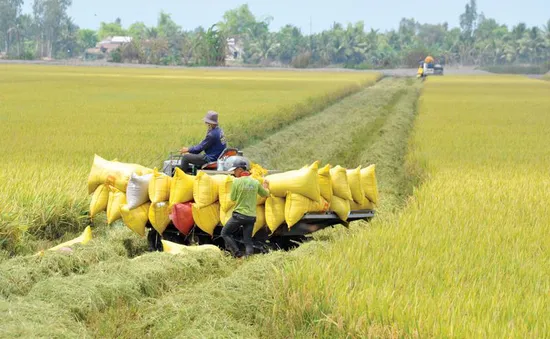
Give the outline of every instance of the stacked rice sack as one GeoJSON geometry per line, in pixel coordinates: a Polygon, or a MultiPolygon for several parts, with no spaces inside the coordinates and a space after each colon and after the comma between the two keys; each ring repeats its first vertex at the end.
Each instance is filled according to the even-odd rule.
{"type": "Polygon", "coordinates": [[[195,177],[189,175],[177,168],[174,177],[170,177],[165,174],[160,172],[155,168],[152,173],[140,176],[133,174],[128,185],[127,196],[127,204],[121,207],[122,218],[125,224],[132,230],[141,236],[145,236],[145,228],[148,221],[159,234],[163,234],[171,221],[177,229],[184,234],[188,235],[194,225],[194,222],[191,211],[191,207],[193,200],[193,188],[195,177]]]}
{"type": "MultiPolygon", "coordinates": [[[[164,233],[171,221],[182,234],[188,235],[195,224],[206,233],[213,235],[214,230],[220,223],[224,226],[233,213],[234,204],[230,199],[231,188],[234,177],[226,175],[209,175],[201,171],[195,176],[188,175],[177,167],[172,178],[160,172],[156,169],[152,170],[139,165],[122,163],[115,161],[108,161],[96,155],[88,181],[89,190],[94,190],[90,207],[90,214],[92,218],[102,211],[107,211],[107,220],[109,224],[121,218],[128,228],[143,237],[147,222],[160,234],[164,233]]],[[[265,199],[258,198],[257,222],[254,229],[254,233],[266,226],[264,208],[265,199]]],[[[253,164],[252,175],[261,182],[266,171],[258,165],[253,164]]]]}
{"type": "MultiPolygon", "coordinates": [[[[188,235],[195,224],[202,230],[212,236],[218,224],[225,225],[231,217],[235,204],[230,198],[231,188],[235,178],[227,175],[209,175],[201,171],[195,176],[188,175],[177,167],[173,177],[135,164],[126,164],[115,161],[108,161],[96,155],[88,181],[89,191],[93,193],[89,214],[93,217],[102,211],[106,211],[109,224],[121,218],[128,227],[141,236],[145,236],[145,228],[148,221],[159,234],[163,233],[171,222],[181,233],[188,235]]],[[[306,213],[333,211],[345,222],[351,210],[373,209],[377,202],[378,196],[374,165],[361,169],[347,170],[339,166],[332,168],[329,164],[319,169],[319,161],[298,170],[265,176],[270,184],[270,194],[268,198],[257,197],[257,218],[253,234],[267,226],[271,234],[285,223],[290,228],[300,221],[306,213]]],[[[254,163],[251,172],[253,178],[262,183],[267,171],[254,163]]]]}
{"type": "Polygon", "coordinates": [[[374,209],[373,204],[377,203],[378,195],[375,173],[375,164],[363,169],[347,170],[339,166],[332,168],[329,164],[319,169],[319,161],[310,166],[306,166],[299,170],[266,176],[270,184],[271,196],[266,200],[265,208],[266,222],[271,232],[275,232],[285,222],[290,229],[308,212],[334,212],[341,220],[346,221],[351,210],[359,210],[374,209]]]}
{"type": "Polygon", "coordinates": [[[111,161],[106,160],[97,155],[95,155],[92,167],[88,179],[88,190],[89,194],[93,194],[90,204],[90,215],[92,218],[101,212],[106,210],[107,218],[107,222],[110,224],[122,217],[124,212],[123,208],[127,203],[126,191],[134,176],[148,175],[154,171],[138,164],[132,164],[122,163],[115,160],[111,161]]]}

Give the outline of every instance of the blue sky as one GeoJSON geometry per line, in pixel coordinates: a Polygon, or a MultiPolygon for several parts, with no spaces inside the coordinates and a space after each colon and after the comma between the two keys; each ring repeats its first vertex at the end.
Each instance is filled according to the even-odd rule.
{"type": "MultiPolygon", "coordinates": [[[[80,27],[97,29],[101,21],[112,21],[120,16],[125,27],[136,21],[142,21],[149,25],[156,25],[158,13],[162,10],[172,14],[172,18],[187,31],[200,25],[208,26],[220,20],[225,11],[236,7],[244,3],[248,3],[253,13],[260,18],[269,15],[274,17],[271,28],[275,30],[289,22],[301,28],[304,33],[309,33],[311,17],[313,32],[318,32],[328,28],[335,22],[345,23],[363,20],[367,28],[379,29],[383,31],[395,28],[402,17],[413,17],[423,23],[435,23],[448,22],[451,27],[458,26],[458,18],[468,0],[444,0],[431,2],[412,0],[381,0],[377,1],[367,0],[340,0],[331,2],[308,0],[277,0],[273,1],[257,0],[197,0],[193,1],[177,0],[73,0],[73,4],[69,11],[70,15],[80,27]]],[[[530,26],[545,24],[550,18],[550,0],[478,0],[478,12],[484,12],[487,17],[491,17],[502,23],[513,25],[523,21],[530,26]]],[[[31,12],[32,0],[25,0],[24,11],[31,12]]]]}

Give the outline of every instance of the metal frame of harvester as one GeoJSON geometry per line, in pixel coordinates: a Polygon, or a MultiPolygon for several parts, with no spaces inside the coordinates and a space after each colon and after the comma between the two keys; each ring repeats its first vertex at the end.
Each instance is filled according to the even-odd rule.
{"type": "MultiPolygon", "coordinates": [[[[301,243],[306,242],[311,239],[310,235],[325,228],[340,225],[348,226],[350,222],[361,220],[370,221],[375,215],[375,211],[371,210],[350,211],[347,221],[342,220],[333,212],[308,213],[296,224],[290,228],[284,222],[273,234],[269,234],[267,228],[258,231],[254,237],[254,245],[256,253],[264,253],[270,250],[288,250],[296,247],[301,243]]],[[[163,239],[185,245],[204,244],[214,244],[224,249],[224,243],[220,236],[222,225],[220,224],[215,228],[213,236],[203,231],[195,225],[190,234],[186,236],[176,229],[171,222],[162,235],[163,239]]],[[[173,172],[175,168],[180,161],[181,155],[174,153],[170,153],[169,159],[164,163],[163,172],[168,175],[173,176],[173,172]]],[[[161,238],[148,223],[148,225],[153,231],[149,231],[149,242],[151,249],[162,250],[161,238]]],[[[226,171],[213,169],[199,169],[209,174],[231,174],[226,171]]],[[[271,174],[281,172],[279,171],[271,170],[267,172],[271,174]]],[[[244,246],[241,242],[240,245],[244,251],[244,246]]],[[[239,155],[243,154],[235,150],[239,155]]]]}

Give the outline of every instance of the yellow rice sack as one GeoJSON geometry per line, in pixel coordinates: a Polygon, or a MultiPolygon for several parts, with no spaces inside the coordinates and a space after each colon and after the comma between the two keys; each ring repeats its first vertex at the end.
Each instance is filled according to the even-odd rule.
{"type": "Polygon", "coordinates": [[[97,214],[107,209],[108,202],[109,198],[109,189],[105,184],[101,184],[95,190],[90,203],[90,216],[93,217],[97,214]]]}
{"type": "Polygon", "coordinates": [[[161,240],[163,247],[163,252],[174,254],[187,254],[200,252],[204,252],[221,253],[220,248],[214,245],[207,244],[207,245],[192,246],[188,246],[182,245],[165,240],[161,240]]]}
{"type": "Polygon", "coordinates": [[[293,193],[289,193],[286,198],[285,207],[285,220],[289,228],[290,228],[300,221],[305,214],[309,212],[323,212],[328,211],[329,205],[327,201],[323,198],[318,201],[314,201],[304,196],[297,194],[293,193]]]}
{"type": "Polygon", "coordinates": [[[257,195],[257,203],[256,201],[257,206],[261,205],[265,205],[265,203],[267,199],[267,197],[263,197],[259,195],[257,195]]]}
{"type": "Polygon", "coordinates": [[[227,177],[226,175],[217,175],[211,176],[200,170],[195,178],[193,190],[193,195],[195,203],[199,209],[208,206],[209,206],[218,201],[219,195],[219,185],[221,185],[227,177]]]}
{"type": "Polygon", "coordinates": [[[317,202],[321,197],[320,193],[318,173],[318,164],[317,162],[308,167],[305,167],[299,170],[270,175],[265,178],[269,181],[269,188],[272,195],[282,198],[284,198],[288,192],[302,195],[317,202]]]}
{"type": "Polygon", "coordinates": [[[127,187],[128,182],[132,173],[139,175],[147,174],[152,172],[151,170],[143,166],[136,164],[129,164],[116,161],[108,161],[97,155],[95,155],[91,170],[88,179],[88,193],[90,194],[94,192],[99,185],[103,184],[107,184],[115,187],[121,191],[125,192],[127,187]]]}
{"type": "Polygon", "coordinates": [[[147,222],[149,218],[148,216],[151,203],[147,202],[134,209],[129,210],[128,205],[123,205],[120,209],[122,219],[124,223],[128,228],[136,233],[142,237],[146,236],[145,235],[145,230],[147,222]]]}
{"type": "Polygon", "coordinates": [[[331,202],[330,206],[330,210],[336,213],[339,218],[343,221],[347,221],[351,208],[350,204],[351,202],[350,200],[346,200],[334,195],[331,202]]]}
{"type": "MultiPolygon", "coordinates": [[[[48,249],[48,251],[56,251],[62,248],[71,246],[79,243],[83,245],[87,244],[92,238],[92,231],[90,226],[87,226],[83,232],[80,236],[71,240],[58,245],[54,247],[48,249]]],[[[36,255],[44,255],[44,251],[39,251],[41,252],[36,253],[36,255]]]]}
{"type": "Polygon", "coordinates": [[[370,201],[367,199],[365,199],[363,204],[359,204],[353,201],[350,201],[350,207],[352,211],[363,210],[374,210],[374,204],[370,201]]]}
{"type": "Polygon", "coordinates": [[[272,233],[276,231],[285,221],[285,198],[282,198],[271,196],[267,198],[265,205],[265,215],[266,223],[272,233]]]}
{"type": "Polygon", "coordinates": [[[254,225],[252,236],[255,236],[257,232],[266,226],[265,206],[259,204],[256,208],[256,221],[254,225]]]}
{"type": "Polygon", "coordinates": [[[343,199],[347,200],[351,200],[353,199],[347,178],[347,174],[346,169],[340,166],[336,166],[330,170],[332,186],[333,190],[333,194],[343,199]]]}
{"type": "Polygon", "coordinates": [[[169,204],[166,200],[165,202],[151,203],[149,208],[148,217],[150,222],[153,227],[158,233],[162,235],[162,234],[166,229],[170,222],[169,216],[170,212],[169,204]]]}
{"type": "Polygon", "coordinates": [[[235,208],[231,208],[227,211],[224,211],[223,208],[220,207],[220,222],[222,226],[225,226],[226,224],[232,216],[234,209],[235,208]]]}
{"type": "Polygon", "coordinates": [[[330,202],[332,200],[333,192],[330,171],[331,167],[330,165],[326,165],[326,166],[320,169],[319,168],[318,174],[320,190],[320,194],[325,200],[330,202]]]}
{"type": "Polygon", "coordinates": [[[347,175],[348,182],[353,200],[354,201],[359,204],[363,204],[365,199],[365,194],[362,186],[361,179],[361,167],[357,167],[359,168],[348,170],[346,171],[347,175]]]}
{"type": "Polygon", "coordinates": [[[149,184],[148,191],[149,189],[149,198],[152,203],[157,203],[167,201],[169,201],[171,185],[171,178],[165,174],[160,172],[155,168],[154,171],[153,176],[149,184]]]}
{"type": "Polygon", "coordinates": [[[361,179],[364,192],[366,197],[375,204],[378,204],[378,194],[377,181],[375,171],[375,165],[373,164],[361,170],[361,179]]]}
{"type": "Polygon", "coordinates": [[[176,168],[175,171],[174,176],[171,180],[170,188],[169,201],[169,205],[172,206],[179,203],[184,203],[189,202],[193,200],[193,189],[195,177],[187,174],[179,168],[176,168]]]}
{"type": "Polygon", "coordinates": [[[220,222],[220,206],[217,202],[207,206],[199,208],[197,204],[193,204],[192,211],[194,220],[197,226],[202,230],[212,236],[215,228],[220,222]]]}
{"type": "Polygon", "coordinates": [[[232,186],[234,180],[234,176],[227,176],[223,181],[218,187],[219,191],[219,199],[220,207],[222,211],[226,212],[233,208],[235,206],[235,202],[230,199],[230,197],[232,186]]]}
{"type": "Polygon", "coordinates": [[[126,194],[114,187],[110,187],[109,197],[107,207],[107,220],[108,224],[110,224],[121,218],[120,207],[126,204],[126,194]]]}

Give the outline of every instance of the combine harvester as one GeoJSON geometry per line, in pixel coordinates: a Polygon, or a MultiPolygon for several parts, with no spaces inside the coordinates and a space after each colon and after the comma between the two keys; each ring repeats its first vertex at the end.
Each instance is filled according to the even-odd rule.
{"type": "MultiPolygon", "coordinates": [[[[237,157],[242,157],[242,153],[235,149],[226,149],[217,161],[192,170],[192,174],[186,174],[178,168],[181,156],[171,153],[169,159],[165,161],[161,171],[149,169],[139,165],[108,161],[96,155],[88,181],[89,194],[93,193],[90,209],[91,218],[106,210],[108,224],[120,219],[132,230],[144,238],[147,230],[150,249],[162,251],[166,241],[184,245],[215,245],[224,249],[223,240],[220,236],[221,229],[231,216],[233,203],[229,198],[233,178],[228,170],[237,157]]],[[[339,166],[333,168],[329,165],[319,169],[319,162],[290,172],[269,171],[256,164],[251,164],[253,177],[260,181],[269,179],[271,196],[266,199],[258,197],[257,218],[253,236],[255,252],[260,253],[278,249],[289,250],[310,239],[309,235],[325,228],[340,224],[347,226],[349,222],[360,220],[368,221],[375,216],[374,206],[378,198],[374,165],[361,169],[347,170],[339,166]]]]}
{"type": "Polygon", "coordinates": [[[420,78],[424,79],[429,76],[434,75],[440,75],[442,76],[444,72],[443,67],[440,63],[435,63],[435,59],[431,56],[427,56],[424,61],[420,63],[417,73],[417,77],[420,78]]]}

